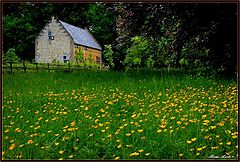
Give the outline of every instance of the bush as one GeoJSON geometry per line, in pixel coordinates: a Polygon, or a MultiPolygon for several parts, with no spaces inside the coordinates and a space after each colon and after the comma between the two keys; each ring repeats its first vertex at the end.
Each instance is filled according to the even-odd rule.
{"type": "Polygon", "coordinates": [[[10,48],[6,53],[7,54],[3,54],[3,61],[4,63],[9,62],[19,62],[20,60],[20,58],[16,55],[15,50],[14,48],[10,48]]]}

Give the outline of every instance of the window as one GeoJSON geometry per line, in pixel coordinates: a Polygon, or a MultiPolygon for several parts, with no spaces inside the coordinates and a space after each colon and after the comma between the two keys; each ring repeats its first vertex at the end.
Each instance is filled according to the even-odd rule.
{"type": "Polygon", "coordinates": [[[87,47],[84,47],[84,50],[87,50],[87,47]]]}
{"type": "Polygon", "coordinates": [[[48,31],[48,36],[50,40],[54,40],[54,34],[50,31],[48,31]]]}
{"type": "Polygon", "coordinates": [[[69,62],[69,56],[67,54],[63,54],[63,61],[64,63],[69,62]]]}

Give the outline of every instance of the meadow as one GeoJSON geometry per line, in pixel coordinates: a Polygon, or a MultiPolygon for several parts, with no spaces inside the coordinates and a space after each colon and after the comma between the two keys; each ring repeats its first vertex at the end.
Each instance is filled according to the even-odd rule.
{"type": "Polygon", "coordinates": [[[56,160],[75,159],[156,159],[205,159],[218,158],[223,159],[227,158],[238,159],[238,96],[237,79],[214,78],[185,74],[177,71],[170,73],[163,71],[133,71],[123,72],[83,70],[70,73],[58,72],[38,72],[3,74],[2,111],[2,159],[52,159],[56,160]]]}

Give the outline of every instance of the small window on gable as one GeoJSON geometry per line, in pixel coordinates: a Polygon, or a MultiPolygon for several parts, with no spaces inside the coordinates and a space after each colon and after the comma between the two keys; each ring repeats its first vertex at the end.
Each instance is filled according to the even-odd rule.
{"type": "Polygon", "coordinates": [[[50,31],[48,31],[48,36],[50,40],[54,40],[54,34],[50,31]]]}

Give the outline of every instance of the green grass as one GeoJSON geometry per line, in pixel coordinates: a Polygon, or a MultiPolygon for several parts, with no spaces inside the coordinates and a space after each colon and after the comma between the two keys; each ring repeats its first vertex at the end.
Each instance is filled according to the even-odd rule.
{"type": "Polygon", "coordinates": [[[164,71],[142,71],[138,72],[132,71],[122,72],[83,70],[79,72],[65,73],[58,72],[18,73],[3,75],[3,102],[2,111],[3,115],[2,134],[2,153],[4,159],[132,159],[206,159],[212,155],[221,157],[227,154],[236,159],[237,155],[237,138],[238,114],[237,83],[235,79],[228,80],[198,76],[186,75],[179,71],[172,71],[168,73],[164,71]]]}

